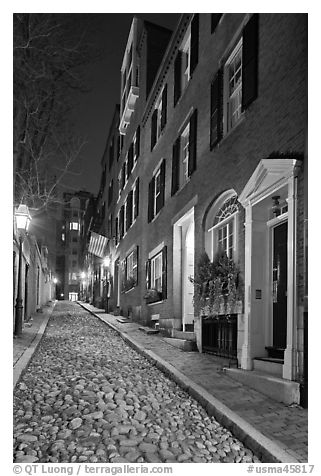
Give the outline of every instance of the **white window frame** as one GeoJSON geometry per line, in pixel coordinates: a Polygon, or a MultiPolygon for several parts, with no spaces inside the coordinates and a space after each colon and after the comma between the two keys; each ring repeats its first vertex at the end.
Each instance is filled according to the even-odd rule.
{"type": "Polygon", "coordinates": [[[77,222],[71,221],[70,224],[70,230],[74,230],[79,231],[79,223],[77,222]]]}
{"type": "Polygon", "coordinates": [[[219,230],[223,229],[223,228],[227,227],[227,232],[229,236],[229,228],[233,222],[233,245],[230,252],[230,248],[231,247],[227,246],[227,250],[223,250],[226,252],[227,256],[237,262],[237,242],[238,218],[239,212],[237,211],[231,215],[215,225],[208,230],[209,233],[211,233],[211,260],[213,260],[216,254],[220,250],[219,243],[219,230]]]}
{"type": "MultiPolygon", "coordinates": [[[[224,85],[223,89],[224,105],[223,109],[224,113],[223,128],[224,135],[234,128],[239,122],[242,116],[242,52],[243,42],[241,38],[225,63],[224,68],[224,85]],[[235,59],[240,56],[240,62],[237,70],[240,74],[240,78],[232,93],[230,93],[230,69],[235,67],[235,59]],[[236,108],[232,109],[234,104],[237,104],[236,108]]],[[[234,80],[236,75],[234,70],[233,76],[234,80]]]]}
{"type": "Polygon", "coordinates": [[[132,224],[136,221],[137,217],[135,217],[136,198],[137,190],[137,179],[136,179],[132,188],[133,192],[132,205],[132,224]]]}
{"type": "Polygon", "coordinates": [[[155,182],[154,190],[153,205],[153,216],[155,217],[157,213],[157,199],[161,192],[161,168],[159,167],[154,176],[155,182]],[[159,190],[157,193],[157,183],[159,180],[159,190]]]}
{"type": "Polygon", "coordinates": [[[126,258],[126,280],[130,280],[129,279],[134,277],[134,262],[133,257],[134,259],[134,252],[132,251],[126,258]]]}
{"type": "Polygon", "coordinates": [[[180,139],[180,178],[179,176],[180,181],[179,186],[182,187],[188,180],[189,179],[188,174],[189,152],[190,132],[190,124],[189,121],[181,134],[180,139]]]}
{"type": "Polygon", "coordinates": [[[184,90],[187,86],[189,82],[191,77],[190,73],[191,51],[191,31],[190,26],[187,31],[183,41],[180,49],[182,53],[181,74],[181,91],[185,91],[184,90]],[[184,69],[184,60],[186,64],[184,69]],[[187,62],[186,60],[187,57],[187,62]]]}
{"type": "Polygon", "coordinates": [[[162,292],[162,270],[163,266],[162,257],[163,256],[162,251],[161,251],[151,258],[151,289],[155,289],[159,292],[162,292]],[[156,273],[157,269],[158,267],[158,273],[156,273]]]}
{"type": "Polygon", "coordinates": [[[136,131],[133,138],[133,167],[132,171],[133,171],[136,165],[138,157],[136,155],[136,149],[137,135],[137,131],[136,131]]]}

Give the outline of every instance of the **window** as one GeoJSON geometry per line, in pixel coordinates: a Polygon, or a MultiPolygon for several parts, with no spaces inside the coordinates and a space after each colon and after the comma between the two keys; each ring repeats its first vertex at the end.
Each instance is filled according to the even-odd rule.
{"type": "Polygon", "coordinates": [[[127,175],[126,177],[128,181],[128,177],[129,178],[133,168],[134,164],[134,143],[131,143],[127,155],[127,175]]]}
{"type": "Polygon", "coordinates": [[[139,178],[137,178],[134,184],[133,191],[133,200],[132,202],[133,210],[132,214],[134,222],[137,217],[139,212],[139,178]]]}
{"type": "Polygon", "coordinates": [[[61,236],[61,241],[63,241],[64,243],[65,239],[65,233],[62,233],[61,236]]]}
{"type": "Polygon", "coordinates": [[[77,255],[77,249],[73,249],[72,252],[73,255],[77,255]]]}
{"type": "Polygon", "coordinates": [[[129,229],[133,222],[133,190],[131,190],[128,195],[126,201],[125,213],[126,219],[126,225],[125,227],[126,231],[129,229]]]}
{"type": "Polygon", "coordinates": [[[158,255],[151,259],[151,289],[155,289],[159,292],[163,291],[162,290],[162,253],[159,253],[158,255]]]}
{"type": "Polygon", "coordinates": [[[210,148],[212,149],[222,138],[226,134],[238,124],[243,113],[257,97],[258,87],[258,14],[253,14],[244,28],[242,36],[228,57],[224,64],[216,74],[211,84],[210,131],[210,148]]]}
{"type": "Polygon", "coordinates": [[[138,127],[135,134],[133,143],[134,145],[134,163],[136,164],[138,158],[140,154],[140,126],[138,126],[138,127]]]}
{"type": "Polygon", "coordinates": [[[242,97],[242,40],[241,40],[224,66],[224,90],[225,94],[224,103],[225,130],[223,131],[226,133],[235,126],[241,117],[242,97]]]}
{"type": "Polygon", "coordinates": [[[138,265],[137,267],[138,259],[138,246],[126,256],[125,260],[123,260],[121,270],[122,275],[121,277],[122,287],[123,293],[131,289],[137,285],[138,281],[138,265]]]}
{"type": "Polygon", "coordinates": [[[236,238],[237,224],[237,218],[239,206],[236,194],[228,197],[222,204],[221,199],[215,206],[215,213],[214,220],[212,217],[212,225],[208,230],[211,235],[211,255],[212,259],[218,251],[224,251],[229,258],[235,258],[236,246],[237,242],[236,238]]]}
{"type": "Polygon", "coordinates": [[[167,85],[165,85],[161,94],[158,99],[152,116],[151,123],[151,149],[152,149],[161,135],[162,131],[166,125],[167,117],[167,85]]]}
{"type": "Polygon", "coordinates": [[[148,297],[148,302],[153,302],[161,300],[166,299],[167,295],[167,248],[165,245],[161,250],[156,252],[155,254],[150,257],[146,263],[146,286],[147,290],[153,291],[148,297]]]}
{"type": "Polygon", "coordinates": [[[78,222],[70,222],[70,230],[79,230],[79,226],[78,222]]]}
{"type": "Polygon", "coordinates": [[[149,184],[148,210],[148,222],[152,221],[153,219],[159,212],[164,205],[165,181],[165,172],[166,162],[164,158],[162,163],[153,176],[149,184]]]}
{"type": "Polygon", "coordinates": [[[189,27],[187,30],[176,57],[174,64],[174,105],[175,105],[186,87],[198,62],[198,53],[199,31],[199,15],[195,13],[189,27]]]}
{"type": "Polygon", "coordinates": [[[192,174],[196,169],[196,154],[197,132],[197,110],[195,110],[191,116],[189,121],[181,134],[177,139],[173,146],[172,169],[172,195],[174,195],[189,179],[192,174]]]}
{"type": "Polygon", "coordinates": [[[109,147],[109,170],[111,169],[113,162],[114,158],[115,142],[114,138],[113,136],[111,143],[109,147]]]}
{"type": "Polygon", "coordinates": [[[76,237],[72,237],[72,242],[78,242],[78,238],[76,237]]]}

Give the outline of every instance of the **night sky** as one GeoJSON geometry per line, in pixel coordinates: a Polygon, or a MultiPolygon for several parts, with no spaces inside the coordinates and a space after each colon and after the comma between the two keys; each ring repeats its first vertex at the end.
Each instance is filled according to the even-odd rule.
{"type": "Polygon", "coordinates": [[[178,21],[180,14],[157,13],[145,14],[141,13],[135,14],[103,13],[101,14],[74,14],[75,20],[75,28],[81,28],[84,22],[90,25],[88,36],[93,46],[101,49],[102,57],[86,67],[84,71],[91,92],[78,96],[74,103],[72,113],[76,134],[85,138],[87,142],[82,150],[81,157],[73,167],[75,174],[70,174],[65,181],[65,187],[74,190],[87,190],[97,195],[99,189],[101,172],[100,163],[104,150],[111,121],[113,116],[115,104],[120,102],[120,70],[124,52],[133,16],[136,16],[174,30],[178,21]]]}

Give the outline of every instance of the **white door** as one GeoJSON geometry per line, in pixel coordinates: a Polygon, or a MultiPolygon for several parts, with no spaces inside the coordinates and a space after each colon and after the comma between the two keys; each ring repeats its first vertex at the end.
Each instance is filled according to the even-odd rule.
{"type": "Polygon", "coordinates": [[[190,282],[190,277],[194,277],[194,222],[191,222],[186,232],[184,244],[182,248],[183,257],[182,276],[183,305],[183,331],[187,330],[185,326],[193,325],[194,321],[194,308],[193,301],[194,287],[191,281],[190,282]]]}

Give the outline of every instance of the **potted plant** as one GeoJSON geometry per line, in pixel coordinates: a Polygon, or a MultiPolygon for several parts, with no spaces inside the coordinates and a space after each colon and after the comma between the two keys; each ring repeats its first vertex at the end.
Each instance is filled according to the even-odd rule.
{"type": "Polygon", "coordinates": [[[221,314],[232,314],[239,310],[242,305],[243,285],[239,268],[232,259],[228,257],[224,251],[219,251],[214,258],[212,263],[205,251],[201,256],[197,268],[197,272],[195,278],[190,278],[194,286],[194,303],[197,313],[202,316],[207,317],[217,316],[221,314]]]}
{"type": "Polygon", "coordinates": [[[146,301],[146,303],[151,303],[159,301],[162,299],[162,293],[157,290],[158,289],[152,288],[147,290],[144,296],[144,298],[146,301]]]}
{"type": "Polygon", "coordinates": [[[136,282],[135,278],[132,276],[125,280],[124,285],[124,290],[125,292],[131,289],[136,286],[136,282]]]}

